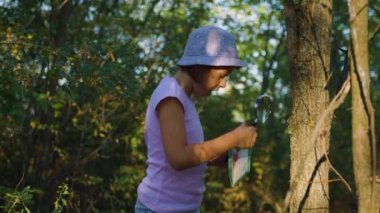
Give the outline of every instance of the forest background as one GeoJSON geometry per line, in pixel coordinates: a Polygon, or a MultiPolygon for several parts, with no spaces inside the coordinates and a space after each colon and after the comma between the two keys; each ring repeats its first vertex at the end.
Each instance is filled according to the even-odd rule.
{"type": "MultiPolygon", "coordinates": [[[[288,125],[292,105],[291,94],[291,74],[288,63],[284,6],[283,1],[235,0],[194,1],[138,0],[121,1],[49,0],[7,1],[3,0],[0,5],[0,204],[5,211],[60,212],[133,212],[136,195],[136,188],[145,173],[146,149],[143,136],[145,111],[151,94],[161,78],[176,71],[176,62],[182,53],[188,34],[197,27],[211,24],[221,26],[236,35],[240,57],[247,62],[248,66],[231,74],[230,87],[197,103],[206,138],[212,138],[235,127],[240,121],[252,119],[254,99],[264,92],[272,96],[274,101],[271,117],[267,125],[260,129],[259,141],[254,148],[250,175],[233,188],[229,184],[227,169],[210,167],[207,172],[206,192],[201,208],[202,212],[258,212],[266,208],[281,213],[289,190],[290,172],[290,143],[288,125]]],[[[336,110],[332,119],[329,159],[352,188],[355,184],[352,168],[351,106],[349,95],[344,103],[336,110]]],[[[344,69],[346,54],[350,41],[348,2],[334,1],[332,11],[330,78],[327,87],[332,98],[339,89],[347,73],[344,69]]],[[[368,5],[369,59],[372,104],[376,110],[380,105],[380,50],[380,36],[378,32],[380,21],[380,5],[371,0],[368,5]]],[[[354,192],[349,190],[335,174],[331,173],[329,198],[330,212],[354,212],[357,204],[354,192]]],[[[376,111],[376,121],[380,117],[376,111]]]]}

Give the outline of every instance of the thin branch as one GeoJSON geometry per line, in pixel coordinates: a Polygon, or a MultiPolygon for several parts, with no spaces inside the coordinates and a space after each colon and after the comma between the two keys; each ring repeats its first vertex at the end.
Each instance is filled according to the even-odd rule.
{"type": "MultiPolygon", "coordinates": [[[[312,134],[311,135],[311,141],[316,141],[317,138],[324,122],[325,118],[332,115],[333,112],[343,103],[345,98],[349,92],[350,90],[350,76],[348,76],[339,92],[337,94],[330,103],[328,107],[325,110],[319,117],[319,119],[316,125],[313,130],[312,134]]],[[[330,167],[338,176],[343,182],[352,194],[352,190],[348,183],[343,177],[333,166],[331,162],[328,157],[327,150],[324,143],[323,146],[324,155],[326,156],[326,159],[330,167]]]]}
{"type": "MultiPolygon", "coordinates": [[[[265,70],[266,71],[268,72],[273,69],[274,63],[274,61],[278,55],[284,42],[285,34],[286,30],[284,29],[281,34],[279,41],[274,52],[271,56],[269,60],[269,65],[267,67],[265,62],[265,67],[266,65],[265,70]]],[[[263,81],[263,85],[261,89],[261,94],[265,93],[269,86],[267,82],[265,87],[264,84],[264,79],[263,81]]],[[[268,59],[269,55],[267,54],[265,58],[265,61],[268,61],[268,59]]],[[[268,38],[267,40],[269,40],[269,35],[268,38]]],[[[267,78],[266,81],[268,82],[267,78]]],[[[267,52],[269,52],[268,49],[267,52]]],[[[269,75],[268,73],[267,76],[269,75]]],[[[268,44],[267,46],[269,46],[268,44]]]]}
{"type": "Polygon", "coordinates": [[[148,8],[143,21],[142,26],[143,26],[142,28],[146,27],[147,24],[150,18],[154,13],[154,9],[159,2],[159,0],[154,0],[151,4],[149,8],[148,8]]]}
{"type": "Polygon", "coordinates": [[[69,0],[64,0],[64,2],[59,6],[60,10],[68,1],[69,0]]]}
{"type": "MultiPolygon", "coordinates": [[[[326,118],[330,117],[335,110],[336,109],[343,103],[345,98],[349,92],[350,90],[350,76],[348,76],[341,89],[337,95],[333,98],[329,105],[322,113],[319,117],[319,119],[316,124],[311,134],[311,140],[309,140],[313,143],[317,142],[317,138],[320,134],[320,132],[323,127],[326,118]]],[[[323,150],[324,154],[317,162],[318,162],[314,171],[311,178],[304,196],[299,207],[298,212],[301,212],[303,206],[305,202],[311,186],[312,182],[314,182],[314,178],[318,170],[318,167],[322,164],[324,160],[326,160],[331,169],[335,172],[342,181],[347,187],[350,192],[352,193],[352,189],[351,188],[347,182],[339,172],[333,167],[331,162],[328,157],[327,149],[324,143],[322,143],[323,150]]],[[[314,149],[316,149],[316,143],[315,144],[314,149]]],[[[328,197],[327,193],[326,194],[328,197]]]]}
{"type": "Polygon", "coordinates": [[[25,172],[26,171],[23,171],[21,179],[19,180],[16,186],[15,190],[16,192],[18,188],[23,181],[24,180],[25,172]]]}
{"type": "MultiPolygon", "coordinates": [[[[266,43],[264,52],[266,53],[264,57],[264,61],[266,62],[268,59],[269,55],[268,52],[269,54],[270,41],[269,43],[270,37],[270,33],[271,27],[270,29],[272,17],[273,16],[269,16],[269,19],[267,23],[266,22],[268,30],[265,30],[267,31],[263,34],[266,36],[266,39],[264,40],[268,41],[266,43]]],[[[261,94],[262,94],[267,90],[269,82],[269,79],[268,81],[270,69],[266,67],[266,63],[265,62],[264,65],[265,69],[263,71],[263,77],[261,90],[261,94]]]]}
{"type": "MultiPolygon", "coordinates": [[[[325,119],[329,116],[331,116],[334,111],[335,110],[343,103],[345,98],[349,92],[350,90],[350,77],[348,77],[340,90],[329,104],[327,108],[323,111],[319,117],[319,119],[316,123],[316,125],[313,130],[311,136],[311,142],[314,143],[318,136],[323,124],[325,119]]],[[[299,178],[301,174],[302,169],[298,169],[294,179],[290,184],[290,188],[287,196],[290,200],[293,195],[292,193],[297,186],[296,182],[299,178]]],[[[333,170],[339,177],[345,185],[346,185],[350,192],[352,192],[352,190],[348,183],[332,165],[327,155],[326,151],[326,147],[324,147],[324,154],[330,166],[333,170]]],[[[303,159],[301,159],[301,162],[305,162],[305,158],[312,152],[315,147],[309,147],[307,151],[306,149],[304,156],[303,154],[303,159]]]]}
{"type": "Polygon", "coordinates": [[[349,4],[349,13],[352,14],[356,14],[352,16],[351,15],[349,22],[349,23],[351,26],[353,22],[354,22],[361,12],[367,8],[368,8],[368,3],[364,5],[355,13],[350,6],[349,4]]]}
{"type": "Polygon", "coordinates": [[[380,30],[380,23],[371,34],[368,39],[368,40],[370,43],[375,36],[380,30]]]}
{"type": "MultiPolygon", "coordinates": [[[[308,184],[304,195],[302,199],[299,204],[297,212],[300,213],[302,213],[302,209],[303,210],[306,203],[306,201],[309,196],[311,189],[311,187],[314,182],[315,176],[316,178],[317,173],[319,173],[319,169],[324,161],[327,159],[327,155],[322,155],[320,159],[317,159],[317,162],[314,169],[312,173],[308,184]]],[[[321,184],[324,191],[323,184],[321,184]]],[[[325,195],[327,195],[326,192],[325,195]]],[[[322,208],[323,210],[323,207],[322,208]]]]}

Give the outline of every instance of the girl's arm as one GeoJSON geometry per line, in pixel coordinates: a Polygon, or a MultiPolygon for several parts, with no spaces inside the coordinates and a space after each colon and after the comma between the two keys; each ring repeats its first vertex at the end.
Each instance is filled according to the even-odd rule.
{"type": "Polygon", "coordinates": [[[184,122],[184,112],[181,103],[175,98],[166,98],[158,105],[156,109],[158,113],[164,147],[167,158],[174,169],[179,170],[183,170],[209,161],[218,157],[230,149],[235,147],[244,148],[250,148],[256,143],[256,128],[242,125],[237,128],[214,139],[206,141],[202,143],[194,144],[187,144],[185,127],[184,122]]]}
{"type": "Polygon", "coordinates": [[[217,159],[213,159],[208,162],[208,165],[211,166],[223,167],[227,165],[228,161],[228,152],[226,152],[224,153],[216,158],[217,159]]]}

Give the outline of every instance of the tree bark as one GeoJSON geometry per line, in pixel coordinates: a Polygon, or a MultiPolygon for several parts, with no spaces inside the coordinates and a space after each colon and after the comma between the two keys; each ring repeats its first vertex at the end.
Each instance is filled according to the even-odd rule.
{"type": "Polygon", "coordinates": [[[377,191],[375,182],[371,178],[375,176],[376,160],[376,151],[374,132],[374,111],[370,99],[370,84],[368,56],[368,0],[352,0],[348,2],[350,17],[350,23],[352,52],[352,56],[350,62],[350,68],[352,91],[352,131],[353,165],[354,174],[356,189],[356,193],[358,200],[358,213],[371,212],[379,212],[380,200],[377,191]]]}
{"type": "Polygon", "coordinates": [[[309,0],[296,2],[292,0],[285,0],[285,15],[288,38],[289,65],[291,72],[292,114],[289,120],[289,128],[291,147],[291,162],[289,200],[289,212],[328,212],[329,208],[328,197],[329,191],[328,180],[329,166],[326,161],[329,145],[331,116],[327,117],[319,131],[318,137],[315,141],[311,141],[311,134],[320,115],[328,105],[329,99],[328,91],[326,87],[330,74],[330,43],[332,12],[332,0],[326,0],[315,1],[309,0]]]}

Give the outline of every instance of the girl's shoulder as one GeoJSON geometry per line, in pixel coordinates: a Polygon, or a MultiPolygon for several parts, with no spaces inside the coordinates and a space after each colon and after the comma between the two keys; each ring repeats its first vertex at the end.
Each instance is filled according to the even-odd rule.
{"type": "Polygon", "coordinates": [[[183,106],[185,110],[189,104],[192,104],[192,102],[174,77],[168,76],[161,80],[159,84],[152,95],[150,102],[155,106],[156,106],[163,100],[169,97],[172,97],[178,99],[183,106]]]}

